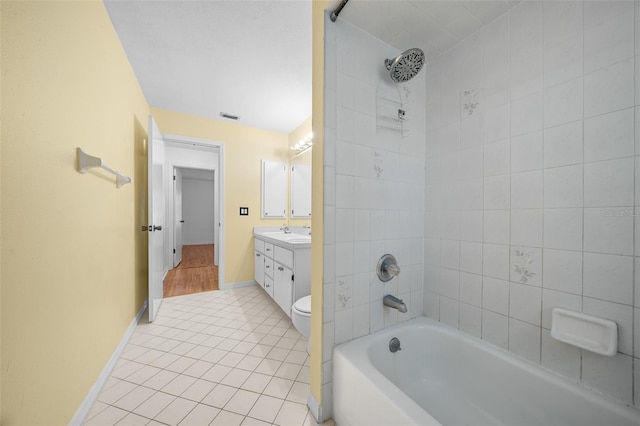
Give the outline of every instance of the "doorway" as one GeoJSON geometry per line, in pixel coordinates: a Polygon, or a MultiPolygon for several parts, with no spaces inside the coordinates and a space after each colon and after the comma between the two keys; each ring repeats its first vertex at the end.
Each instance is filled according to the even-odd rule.
{"type": "Polygon", "coordinates": [[[174,167],[173,174],[173,199],[174,223],[173,268],[168,272],[163,284],[165,297],[169,297],[206,291],[218,290],[218,267],[214,264],[215,242],[215,169],[208,170],[178,167],[174,167]]]}
{"type": "Polygon", "coordinates": [[[166,159],[166,203],[167,223],[165,264],[167,272],[163,283],[164,297],[218,290],[220,282],[224,282],[223,260],[224,256],[223,237],[223,219],[222,144],[179,136],[164,135],[167,142],[166,159]]]}

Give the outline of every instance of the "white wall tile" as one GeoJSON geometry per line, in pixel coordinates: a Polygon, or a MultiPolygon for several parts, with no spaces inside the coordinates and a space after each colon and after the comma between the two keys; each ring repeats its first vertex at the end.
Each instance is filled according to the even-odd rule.
{"type": "Polygon", "coordinates": [[[634,3],[629,1],[615,1],[613,2],[586,2],[584,6],[584,72],[587,73],[634,56],[634,3]]]}
{"type": "Polygon", "coordinates": [[[482,322],[482,313],[481,308],[464,303],[459,303],[459,327],[461,331],[477,338],[481,338],[482,328],[481,326],[482,322]]]}
{"type": "Polygon", "coordinates": [[[580,378],[581,356],[580,349],[576,347],[554,339],[550,335],[548,330],[542,329],[542,337],[541,360],[543,367],[570,379],[575,382],[578,382],[580,378]]]}
{"type": "Polygon", "coordinates": [[[627,354],[632,354],[633,348],[632,339],[633,341],[633,307],[629,306],[586,297],[583,297],[583,312],[587,314],[596,316],[616,322],[618,327],[618,351],[627,354]]]}
{"type": "Polygon", "coordinates": [[[533,247],[542,247],[543,227],[543,209],[513,209],[511,212],[511,244],[533,247]]]}
{"type": "Polygon", "coordinates": [[[508,103],[507,105],[503,105],[490,109],[484,111],[483,118],[484,118],[483,125],[483,140],[485,144],[506,139],[510,136],[510,109],[508,103]]]}
{"type": "Polygon", "coordinates": [[[484,176],[491,176],[508,174],[510,170],[510,148],[509,139],[489,143],[484,145],[484,168],[483,166],[484,176]]]}
{"type": "Polygon", "coordinates": [[[629,206],[633,205],[634,197],[634,157],[597,162],[593,163],[585,164],[584,168],[585,196],[585,207],[616,206],[629,206]]]}
{"type": "Polygon", "coordinates": [[[460,300],[474,306],[481,306],[482,300],[482,277],[483,276],[464,272],[460,272],[460,300]]]}
{"type": "Polygon", "coordinates": [[[511,138],[511,171],[516,172],[543,169],[543,141],[542,132],[531,132],[531,133],[515,136],[511,138]]]}
{"type": "Polygon", "coordinates": [[[459,271],[446,268],[440,268],[440,282],[439,291],[440,295],[448,297],[454,299],[458,299],[459,295],[459,271]]]}
{"type": "Polygon", "coordinates": [[[635,143],[634,140],[634,121],[635,115],[633,107],[584,120],[584,158],[585,162],[604,160],[633,156],[635,143]]]}
{"type": "Polygon", "coordinates": [[[491,244],[483,244],[483,275],[504,280],[509,280],[509,246],[505,245],[491,244]]]}
{"type": "Polygon", "coordinates": [[[634,105],[634,59],[631,58],[595,71],[584,76],[584,117],[590,117],[630,107],[634,105]]]}
{"type": "Polygon", "coordinates": [[[464,181],[465,180],[483,177],[483,163],[477,160],[483,156],[483,152],[481,147],[477,147],[475,148],[465,149],[460,152],[460,179],[464,181]]]}
{"type": "MultiPolygon", "coordinates": [[[[592,252],[625,255],[633,255],[633,218],[629,215],[617,215],[618,209],[594,208],[584,208],[584,250],[592,252]]],[[[622,212],[626,211],[622,208],[622,212]]]]}
{"type": "Polygon", "coordinates": [[[543,285],[545,288],[581,295],[582,289],[583,253],[578,251],[572,251],[545,249],[543,254],[544,258],[543,263],[543,285]]]}
{"type": "Polygon", "coordinates": [[[511,209],[518,209],[543,208],[543,172],[540,170],[511,174],[511,209]]]}
{"type": "Polygon", "coordinates": [[[582,119],[583,91],[583,78],[576,78],[546,89],[544,93],[544,127],[547,128],[571,122],[582,119]]]}
{"type": "Polygon", "coordinates": [[[584,253],[584,295],[590,297],[619,303],[630,304],[633,298],[633,258],[629,256],[620,256],[591,253],[584,253]]]}
{"type": "Polygon", "coordinates": [[[508,349],[508,318],[509,317],[483,309],[482,312],[482,339],[501,348],[508,349]]]}
{"type": "Polygon", "coordinates": [[[582,217],[583,213],[582,209],[576,208],[574,209],[544,209],[544,227],[543,244],[545,248],[549,248],[569,250],[582,250],[582,217]]]}
{"type": "Polygon", "coordinates": [[[440,297],[440,321],[445,324],[458,329],[459,323],[459,303],[457,300],[446,297],[440,297]]]}
{"type": "Polygon", "coordinates": [[[582,356],[583,369],[582,376],[582,384],[588,387],[593,388],[626,403],[632,403],[633,374],[632,357],[623,354],[619,354],[614,357],[605,357],[585,351],[583,351],[582,356]]]}
{"type": "Polygon", "coordinates": [[[583,207],[583,164],[578,165],[552,168],[544,170],[544,204],[545,208],[556,208],[579,207],[583,207]]]}
{"type": "Polygon", "coordinates": [[[509,316],[516,319],[538,326],[541,324],[542,296],[542,288],[523,284],[520,284],[511,282],[509,292],[509,316]]]}
{"type": "Polygon", "coordinates": [[[551,329],[552,324],[551,320],[552,316],[552,309],[558,307],[580,312],[582,311],[582,296],[557,291],[553,290],[543,289],[542,298],[542,328],[551,329]]]}
{"type": "Polygon", "coordinates": [[[461,149],[477,148],[481,147],[483,142],[482,137],[482,128],[484,120],[482,113],[473,116],[464,120],[460,123],[460,135],[461,149]]]}
{"type": "Polygon", "coordinates": [[[460,266],[460,242],[452,240],[441,240],[441,266],[452,269],[458,269],[460,266]]]}
{"type": "Polygon", "coordinates": [[[482,286],[482,308],[487,310],[505,315],[507,315],[509,311],[509,282],[502,280],[485,277],[484,276],[482,286]]]}
{"type": "Polygon", "coordinates": [[[583,2],[543,2],[544,16],[544,46],[544,82],[546,87],[554,86],[558,84],[581,76],[583,72],[583,2]]]}
{"type": "Polygon", "coordinates": [[[510,318],[509,321],[509,351],[517,355],[536,363],[540,363],[541,335],[541,327],[533,325],[510,318]]]}
{"type": "Polygon", "coordinates": [[[462,241],[460,243],[459,270],[477,274],[482,274],[482,244],[480,243],[462,241]]]}
{"type": "Polygon", "coordinates": [[[499,209],[506,209],[510,208],[510,175],[502,175],[500,176],[485,177],[484,182],[484,190],[483,194],[484,198],[484,210],[499,209]]]}
{"type": "Polygon", "coordinates": [[[484,203],[484,192],[483,185],[484,183],[483,178],[476,178],[472,179],[466,180],[460,182],[461,195],[460,206],[462,210],[482,210],[484,203]]]}
{"type": "Polygon", "coordinates": [[[461,212],[461,219],[460,223],[461,227],[461,240],[465,241],[482,242],[483,230],[483,210],[470,210],[461,212]]]}
{"type": "Polygon", "coordinates": [[[541,91],[530,94],[511,102],[511,135],[515,136],[541,130],[543,125],[543,95],[541,91]]]}
{"type": "Polygon", "coordinates": [[[499,244],[509,244],[510,238],[510,219],[509,210],[485,210],[484,215],[484,227],[483,240],[488,243],[499,244]]]}
{"type": "Polygon", "coordinates": [[[633,355],[637,357],[640,353],[640,308],[634,308],[634,344],[633,355]]]}
{"type": "Polygon", "coordinates": [[[577,121],[559,126],[545,129],[544,134],[544,167],[555,167],[582,163],[583,159],[583,121],[577,121]]]}

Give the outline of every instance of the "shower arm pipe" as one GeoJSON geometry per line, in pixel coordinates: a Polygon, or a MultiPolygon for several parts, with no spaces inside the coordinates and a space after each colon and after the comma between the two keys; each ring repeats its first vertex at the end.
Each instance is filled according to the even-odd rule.
{"type": "Polygon", "coordinates": [[[342,10],[348,2],[350,0],[342,0],[340,3],[332,13],[331,12],[330,18],[332,22],[335,22],[337,19],[342,10]]]}
{"type": "Polygon", "coordinates": [[[82,150],[78,146],[77,151],[78,171],[81,173],[87,173],[88,170],[92,168],[99,167],[103,169],[116,176],[116,181],[117,189],[128,183],[131,183],[131,178],[123,175],[117,171],[114,170],[104,164],[101,158],[89,155],[82,150]]]}

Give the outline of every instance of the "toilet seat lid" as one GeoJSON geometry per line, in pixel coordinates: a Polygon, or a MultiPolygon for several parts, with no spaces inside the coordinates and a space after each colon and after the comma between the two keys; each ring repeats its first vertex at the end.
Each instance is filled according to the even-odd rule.
{"type": "Polygon", "coordinates": [[[300,312],[305,313],[311,313],[311,295],[300,298],[294,304],[294,309],[300,312]]]}

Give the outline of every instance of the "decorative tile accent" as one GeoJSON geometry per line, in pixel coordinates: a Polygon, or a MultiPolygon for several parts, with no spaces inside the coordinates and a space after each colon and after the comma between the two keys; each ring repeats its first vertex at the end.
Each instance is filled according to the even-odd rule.
{"type": "Polygon", "coordinates": [[[382,154],[374,150],[373,167],[374,173],[377,178],[381,178],[382,175],[384,170],[383,165],[383,159],[382,154]]]}
{"type": "Polygon", "coordinates": [[[527,283],[534,278],[537,274],[533,270],[533,265],[535,261],[531,253],[523,250],[513,249],[512,256],[512,270],[516,275],[516,280],[522,283],[527,283]]]}
{"type": "Polygon", "coordinates": [[[480,102],[480,95],[478,90],[474,89],[468,89],[462,91],[461,113],[463,117],[467,116],[471,116],[475,113],[477,113],[480,102]]]}

